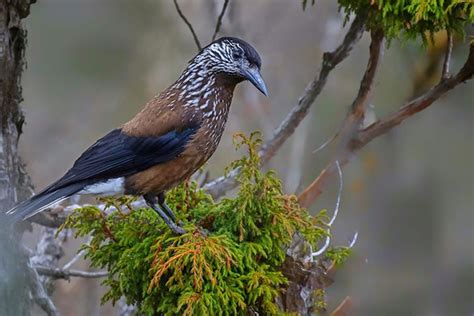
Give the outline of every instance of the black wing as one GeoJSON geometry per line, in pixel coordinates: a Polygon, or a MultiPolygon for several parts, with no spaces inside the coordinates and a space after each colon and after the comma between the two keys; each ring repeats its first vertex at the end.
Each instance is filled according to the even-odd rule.
{"type": "Polygon", "coordinates": [[[69,185],[79,183],[79,182],[88,184],[114,178],[127,176],[147,169],[157,164],[169,161],[181,153],[192,136],[196,131],[199,126],[192,126],[180,131],[174,130],[160,136],[156,137],[149,136],[143,137],[130,136],[123,133],[121,129],[115,129],[99,140],[82,154],[76,161],[73,166],[63,177],[42,192],[50,192],[69,185]]]}
{"type": "Polygon", "coordinates": [[[7,212],[12,223],[32,216],[53,204],[66,198],[80,191],[87,185],[113,178],[124,177],[147,169],[157,164],[168,161],[180,154],[196,131],[199,126],[192,126],[180,131],[174,130],[158,137],[137,137],[126,135],[119,129],[114,130],[99,140],[82,154],[67,173],[60,179],[30,199],[21,203],[7,212]]]}

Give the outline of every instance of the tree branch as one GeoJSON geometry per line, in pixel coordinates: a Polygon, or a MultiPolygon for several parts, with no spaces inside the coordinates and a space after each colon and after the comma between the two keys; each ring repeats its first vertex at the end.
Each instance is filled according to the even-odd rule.
{"type": "Polygon", "coordinates": [[[374,82],[376,73],[383,53],[384,37],[382,31],[374,31],[371,35],[372,39],[369,51],[369,60],[362,80],[360,86],[359,91],[350,108],[349,114],[347,115],[341,128],[337,133],[339,140],[336,156],[321,173],[316,180],[301,193],[299,197],[300,204],[304,207],[308,207],[321,193],[321,183],[327,176],[333,172],[335,162],[343,163],[345,158],[346,144],[350,141],[362,124],[367,107],[372,96],[372,89],[374,82]]]}
{"type": "MultiPolygon", "coordinates": [[[[397,111],[361,130],[357,130],[354,136],[346,144],[344,155],[338,155],[338,161],[343,165],[349,161],[350,156],[359,150],[375,138],[386,133],[403,122],[404,120],[425,109],[431,105],[442,96],[460,84],[472,78],[474,74],[474,44],[470,44],[470,48],[468,57],[464,65],[455,76],[442,79],[440,83],[433,87],[421,96],[407,103],[397,111]]],[[[330,163],[299,197],[300,203],[307,208],[322,192],[323,183],[327,177],[335,172],[330,163]]]]}
{"type": "Polygon", "coordinates": [[[191,32],[196,45],[198,49],[198,51],[202,50],[202,47],[199,40],[197,35],[192,25],[185,16],[181,10],[177,1],[178,0],[173,0],[175,5],[175,7],[178,13],[181,18],[185,23],[188,27],[191,32]]]}
{"type": "Polygon", "coordinates": [[[446,52],[443,63],[443,69],[442,71],[441,82],[449,77],[449,71],[451,59],[453,44],[453,39],[451,31],[447,31],[447,41],[446,52]]]}
{"type": "Polygon", "coordinates": [[[37,270],[31,265],[30,261],[27,266],[27,272],[29,276],[31,293],[35,302],[45,311],[48,316],[54,316],[59,315],[57,309],[51,299],[46,292],[44,288],[41,280],[37,270]]]}
{"type": "Polygon", "coordinates": [[[35,266],[36,271],[40,274],[46,276],[57,279],[64,279],[68,280],[72,277],[93,278],[99,278],[108,276],[108,272],[106,271],[91,272],[71,269],[66,269],[54,268],[42,266],[35,266]]]}
{"type": "Polygon", "coordinates": [[[465,81],[472,79],[474,72],[474,44],[470,44],[470,49],[468,57],[464,65],[458,73],[453,77],[445,79],[421,96],[409,102],[403,106],[397,111],[374,123],[358,133],[357,137],[352,144],[352,151],[358,150],[375,138],[387,132],[408,118],[430,106],[443,95],[465,81]]]}
{"type": "MultiPolygon", "coordinates": [[[[275,130],[271,139],[266,142],[262,147],[259,153],[263,164],[267,163],[276,153],[287,139],[291,136],[307,114],[311,106],[319,95],[326,83],[328,76],[333,69],[348,56],[350,52],[362,36],[365,28],[364,26],[365,18],[357,16],[352,23],[342,42],[336,50],[324,53],[321,69],[318,76],[311,81],[307,86],[303,94],[299,99],[298,102],[287,116],[275,130]]],[[[239,169],[234,169],[225,176],[218,178],[203,187],[215,198],[219,197],[237,186],[236,176],[239,174],[239,169]]]]}
{"type": "Polygon", "coordinates": [[[214,41],[220,29],[222,22],[223,17],[225,13],[230,0],[225,0],[220,14],[217,21],[214,33],[212,36],[211,42],[212,41],[214,41]]]}
{"type": "Polygon", "coordinates": [[[322,254],[326,251],[329,246],[331,238],[330,234],[331,228],[336,219],[339,212],[341,195],[342,195],[343,183],[343,178],[342,171],[340,165],[338,161],[335,162],[337,168],[339,179],[339,188],[337,197],[336,204],[333,214],[328,224],[327,225],[327,231],[328,235],[326,237],[325,242],[322,247],[318,250],[312,253],[311,255],[313,258],[318,256],[322,254]]]}

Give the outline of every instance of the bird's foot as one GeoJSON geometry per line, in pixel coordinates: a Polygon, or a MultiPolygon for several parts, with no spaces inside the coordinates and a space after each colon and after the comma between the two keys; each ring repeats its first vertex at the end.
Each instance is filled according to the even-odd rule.
{"type": "Polygon", "coordinates": [[[168,225],[173,232],[178,235],[182,235],[186,232],[184,228],[180,226],[173,223],[172,224],[168,224],[168,225]]]}

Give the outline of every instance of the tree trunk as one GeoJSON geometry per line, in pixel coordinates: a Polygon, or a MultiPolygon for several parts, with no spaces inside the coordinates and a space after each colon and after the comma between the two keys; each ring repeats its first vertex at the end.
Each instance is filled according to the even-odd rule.
{"type": "MultiPolygon", "coordinates": [[[[17,202],[30,196],[32,191],[31,183],[29,178],[24,171],[23,165],[18,154],[18,140],[21,133],[24,120],[23,114],[19,105],[22,100],[22,92],[20,80],[25,63],[24,54],[26,42],[26,31],[22,28],[21,19],[28,17],[30,4],[35,0],[0,0],[0,216],[17,202]]],[[[29,315],[29,301],[28,284],[25,267],[27,258],[19,249],[19,233],[15,233],[8,227],[0,227],[0,309],[2,315],[29,315]]],[[[5,221],[0,219],[0,226],[4,226],[5,221]]]]}

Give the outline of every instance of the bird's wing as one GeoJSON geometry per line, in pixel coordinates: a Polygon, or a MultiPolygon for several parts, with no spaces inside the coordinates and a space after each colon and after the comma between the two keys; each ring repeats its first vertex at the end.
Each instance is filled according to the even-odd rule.
{"type": "Polygon", "coordinates": [[[172,130],[160,136],[130,136],[122,132],[122,129],[115,129],[99,140],[84,152],[76,161],[73,166],[63,177],[42,192],[50,192],[69,185],[81,182],[81,183],[90,184],[109,179],[126,176],[145,170],[157,164],[165,162],[174,158],[182,152],[189,141],[198,128],[197,124],[180,130],[172,130]]]}
{"type": "Polygon", "coordinates": [[[184,150],[186,145],[199,127],[195,125],[180,130],[174,129],[159,136],[130,136],[124,133],[119,129],[114,130],[99,140],[82,154],[67,173],[60,179],[30,199],[21,203],[7,212],[12,223],[32,216],[50,206],[78,192],[88,185],[114,178],[127,176],[147,169],[157,164],[165,162],[174,158],[184,150]]]}

